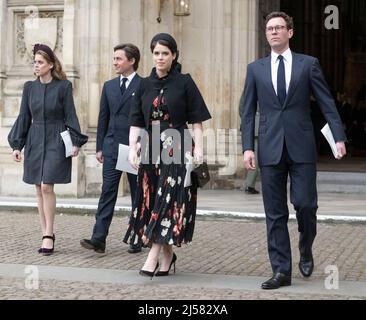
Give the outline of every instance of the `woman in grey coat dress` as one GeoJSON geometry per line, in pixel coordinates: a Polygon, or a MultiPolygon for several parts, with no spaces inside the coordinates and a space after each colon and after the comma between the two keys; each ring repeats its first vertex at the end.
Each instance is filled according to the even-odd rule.
{"type": "Polygon", "coordinates": [[[77,156],[81,146],[87,142],[88,136],[82,135],[73,100],[72,84],[68,81],[59,61],[49,46],[36,44],[34,48],[34,73],[37,77],[37,80],[25,82],[19,115],[8,136],[9,143],[13,150],[13,157],[16,162],[21,162],[21,151],[24,146],[24,170],[23,181],[36,186],[37,199],[42,231],[42,245],[38,252],[47,255],[53,254],[55,238],[53,228],[56,206],[56,196],[54,192],[54,184],[71,183],[71,172],[72,158],[65,156],[65,147],[60,133],[68,129],[70,134],[73,146],[72,157],[77,156]]]}

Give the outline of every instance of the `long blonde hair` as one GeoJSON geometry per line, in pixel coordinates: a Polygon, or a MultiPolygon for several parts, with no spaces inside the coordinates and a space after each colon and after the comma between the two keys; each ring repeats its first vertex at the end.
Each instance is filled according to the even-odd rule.
{"type": "Polygon", "coordinates": [[[66,75],[62,69],[62,66],[59,60],[55,54],[54,55],[54,63],[50,58],[49,56],[45,51],[39,50],[34,55],[39,54],[43,57],[44,57],[46,61],[50,64],[53,64],[53,67],[51,73],[52,77],[53,77],[59,80],[65,80],[67,79],[66,75]]]}

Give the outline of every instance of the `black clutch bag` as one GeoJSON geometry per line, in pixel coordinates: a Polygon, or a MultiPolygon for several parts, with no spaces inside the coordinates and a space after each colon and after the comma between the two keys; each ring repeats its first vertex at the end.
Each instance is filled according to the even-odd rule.
{"type": "Polygon", "coordinates": [[[197,186],[198,187],[202,188],[203,187],[209,182],[210,178],[210,176],[207,163],[205,162],[199,165],[199,166],[192,170],[191,175],[192,184],[197,186]]]}

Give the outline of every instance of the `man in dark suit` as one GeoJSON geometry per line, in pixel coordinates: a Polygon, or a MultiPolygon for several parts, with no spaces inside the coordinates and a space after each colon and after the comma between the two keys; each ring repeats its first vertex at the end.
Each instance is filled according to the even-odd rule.
{"type": "Polygon", "coordinates": [[[310,97],[313,92],[320,108],[330,126],[337,145],[339,160],[346,154],[344,130],[333,99],[330,94],[317,59],[313,57],[294,53],[289,48],[289,41],[293,35],[293,19],[283,12],[273,12],[266,17],[266,36],[272,50],[271,55],[248,65],[243,102],[240,107],[242,139],[245,167],[250,170],[254,170],[256,166],[254,150],[254,130],[256,109],[259,102],[260,118],[258,144],[258,161],[261,171],[263,200],[266,216],[268,252],[273,272],[273,276],[262,284],[262,289],[274,289],[291,284],[292,264],[290,241],[287,224],[289,215],[287,203],[287,177],[290,176],[290,199],[295,209],[298,222],[300,259],[299,268],[302,275],[308,277],[312,274],[314,263],[312,252],[312,246],[316,233],[317,192],[316,185],[316,147],[310,113],[310,97]]]}
{"type": "MultiPolygon", "coordinates": [[[[118,188],[122,172],[115,169],[118,156],[119,144],[129,145],[129,131],[128,120],[130,109],[133,105],[135,91],[139,85],[141,79],[136,72],[140,59],[140,53],[138,48],[132,44],[123,44],[114,47],[114,60],[113,64],[118,75],[119,76],[109,81],[105,82],[101,97],[97,132],[96,155],[97,160],[103,164],[103,179],[102,192],[99,200],[98,209],[96,215],[96,221],[91,239],[84,239],[80,241],[81,246],[88,249],[92,249],[100,253],[104,253],[106,239],[113,215],[118,192],[118,188]]],[[[133,204],[136,188],[136,175],[127,173],[131,194],[131,200],[133,204]]],[[[141,252],[141,243],[129,247],[128,252],[133,253],[141,252]]]]}

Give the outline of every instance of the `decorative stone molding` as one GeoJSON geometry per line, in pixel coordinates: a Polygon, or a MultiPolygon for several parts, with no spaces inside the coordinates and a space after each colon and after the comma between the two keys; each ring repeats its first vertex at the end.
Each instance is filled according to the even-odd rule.
{"type": "Polygon", "coordinates": [[[62,57],[63,34],[63,11],[55,12],[50,11],[42,12],[42,11],[38,13],[38,17],[29,17],[29,15],[25,13],[15,13],[15,23],[16,27],[14,36],[16,40],[15,49],[16,54],[14,63],[17,65],[28,65],[32,63],[32,59],[33,57],[30,48],[35,42],[40,42],[49,44],[56,54],[58,57],[62,57]],[[43,29],[47,27],[47,36],[43,36],[42,39],[36,37],[36,35],[30,40],[26,33],[28,30],[29,33],[33,31],[37,32],[37,29],[43,29]],[[50,43],[55,41],[54,46],[50,43]],[[51,34],[53,30],[56,34],[51,34]],[[53,23],[55,19],[55,28],[53,23]],[[27,31],[27,25],[30,26],[27,31]],[[54,41],[49,40],[54,38],[54,41]]]}
{"type": "Polygon", "coordinates": [[[63,11],[62,7],[52,5],[42,6],[18,6],[20,7],[10,6],[8,2],[7,13],[7,27],[8,31],[3,40],[8,44],[5,51],[6,56],[4,57],[6,68],[2,77],[4,79],[2,87],[2,108],[1,127],[8,127],[12,125],[19,110],[20,103],[23,86],[26,81],[33,79],[32,66],[32,46],[38,42],[50,44],[57,56],[62,57],[63,43],[63,11]],[[42,30],[37,33],[37,28],[42,30]],[[49,39],[54,39],[50,43],[49,39]]]}
{"type": "MultiPolygon", "coordinates": [[[[34,6],[44,6],[45,4],[46,1],[48,5],[62,5],[64,4],[64,0],[47,0],[49,1],[41,0],[33,0],[31,1],[27,1],[30,2],[34,6]]],[[[7,6],[10,7],[19,6],[23,6],[25,5],[25,1],[23,0],[7,0],[7,6]]]]}

